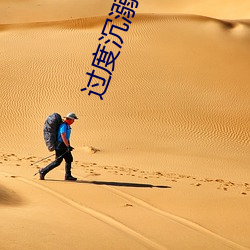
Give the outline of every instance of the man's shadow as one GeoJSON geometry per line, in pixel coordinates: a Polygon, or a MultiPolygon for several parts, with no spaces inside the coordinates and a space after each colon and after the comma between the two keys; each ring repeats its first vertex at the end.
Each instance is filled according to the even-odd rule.
{"type": "Polygon", "coordinates": [[[65,182],[85,184],[102,185],[112,186],[123,187],[127,187],[144,188],[171,188],[170,186],[158,185],[146,184],[138,183],[120,182],[101,181],[90,181],[86,180],[68,181],[62,180],[50,179],[46,179],[46,181],[57,182],[65,182]]]}
{"type": "Polygon", "coordinates": [[[91,181],[81,180],[77,180],[76,183],[92,184],[97,185],[118,186],[116,187],[127,187],[144,188],[171,188],[170,186],[158,185],[147,184],[137,183],[122,182],[118,182],[102,181],[91,181]]]}

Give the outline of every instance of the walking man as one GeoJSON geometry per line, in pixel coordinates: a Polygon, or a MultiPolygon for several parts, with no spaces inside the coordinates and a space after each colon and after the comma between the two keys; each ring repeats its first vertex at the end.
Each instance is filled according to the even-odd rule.
{"type": "Polygon", "coordinates": [[[40,176],[40,180],[44,180],[45,175],[50,171],[61,164],[64,158],[65,162],[65,180],[71,181],[75,181],[78,179],[71,175],[71,165],[73,161],[73,157],[71,153],[71,152],[74,148],[70,146],[71,125],[73,124],[76,119],[78,119],[76,115],[73,113],[69,113],[65,118],[66,118],[62,124],[60,126],[58,130],[58,138],[57,136],[58,145],[55,150],[56,152],[56,160],[51,163],[44,168],[39,171],[40,176]]]}

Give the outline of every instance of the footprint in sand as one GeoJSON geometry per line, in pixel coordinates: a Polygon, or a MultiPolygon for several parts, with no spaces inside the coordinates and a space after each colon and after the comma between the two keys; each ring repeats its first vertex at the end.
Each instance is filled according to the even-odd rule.
{"type": "Polygon", "coordinates": [[[128,204],[128,203],[123,206],[125,207],[133,207],[133,205],[132,204],[128,204]]]}

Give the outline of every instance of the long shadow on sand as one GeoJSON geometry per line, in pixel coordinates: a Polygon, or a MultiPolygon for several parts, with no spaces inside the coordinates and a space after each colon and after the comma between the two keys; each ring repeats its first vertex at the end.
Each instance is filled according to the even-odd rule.
{"type": "Polygon", "coordinates": [[[166,186],[158,185],[156,186],[151,184],[133,183],[123,182],[119,182],[101,181],[90,181],[78,180],[77,183],[93,184],[98,185],[118,186],[121,187],[121,186],[126,187],[146,188],[171,188],[170,186],[166,186]]]}
{"type": "MultiPolygon", "coordinates": [[[[158,185],[147,184],[137,183],[119,182],[101,181],[90,181],[82,180],[78,180],[75,182],[70,182],[72,183],[81,183],[86,184],[103,185],[111,186],[124,187],[128,187],[145,188],[171,188],[170,186],[158,185]]],[[[61,181],[65,182],[69,182],[69,181],[60,180],[50,179],[46,179],[46,181],[50,181],[61,182],[61,181]]]]}

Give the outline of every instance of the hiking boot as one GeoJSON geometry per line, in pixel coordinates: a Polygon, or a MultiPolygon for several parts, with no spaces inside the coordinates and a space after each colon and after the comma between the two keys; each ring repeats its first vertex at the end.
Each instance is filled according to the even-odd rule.
{"type": "Polygon", "coordinates": [[[78,179],[72,176],[65,176],[65,180],[70,181],[76,181],[78,179]]]}
{"type": "Polygon", "coordinates": [[[40,180],[45,180],[45,177],[44,179],[45,175],[39,170],[40,180]]]}

